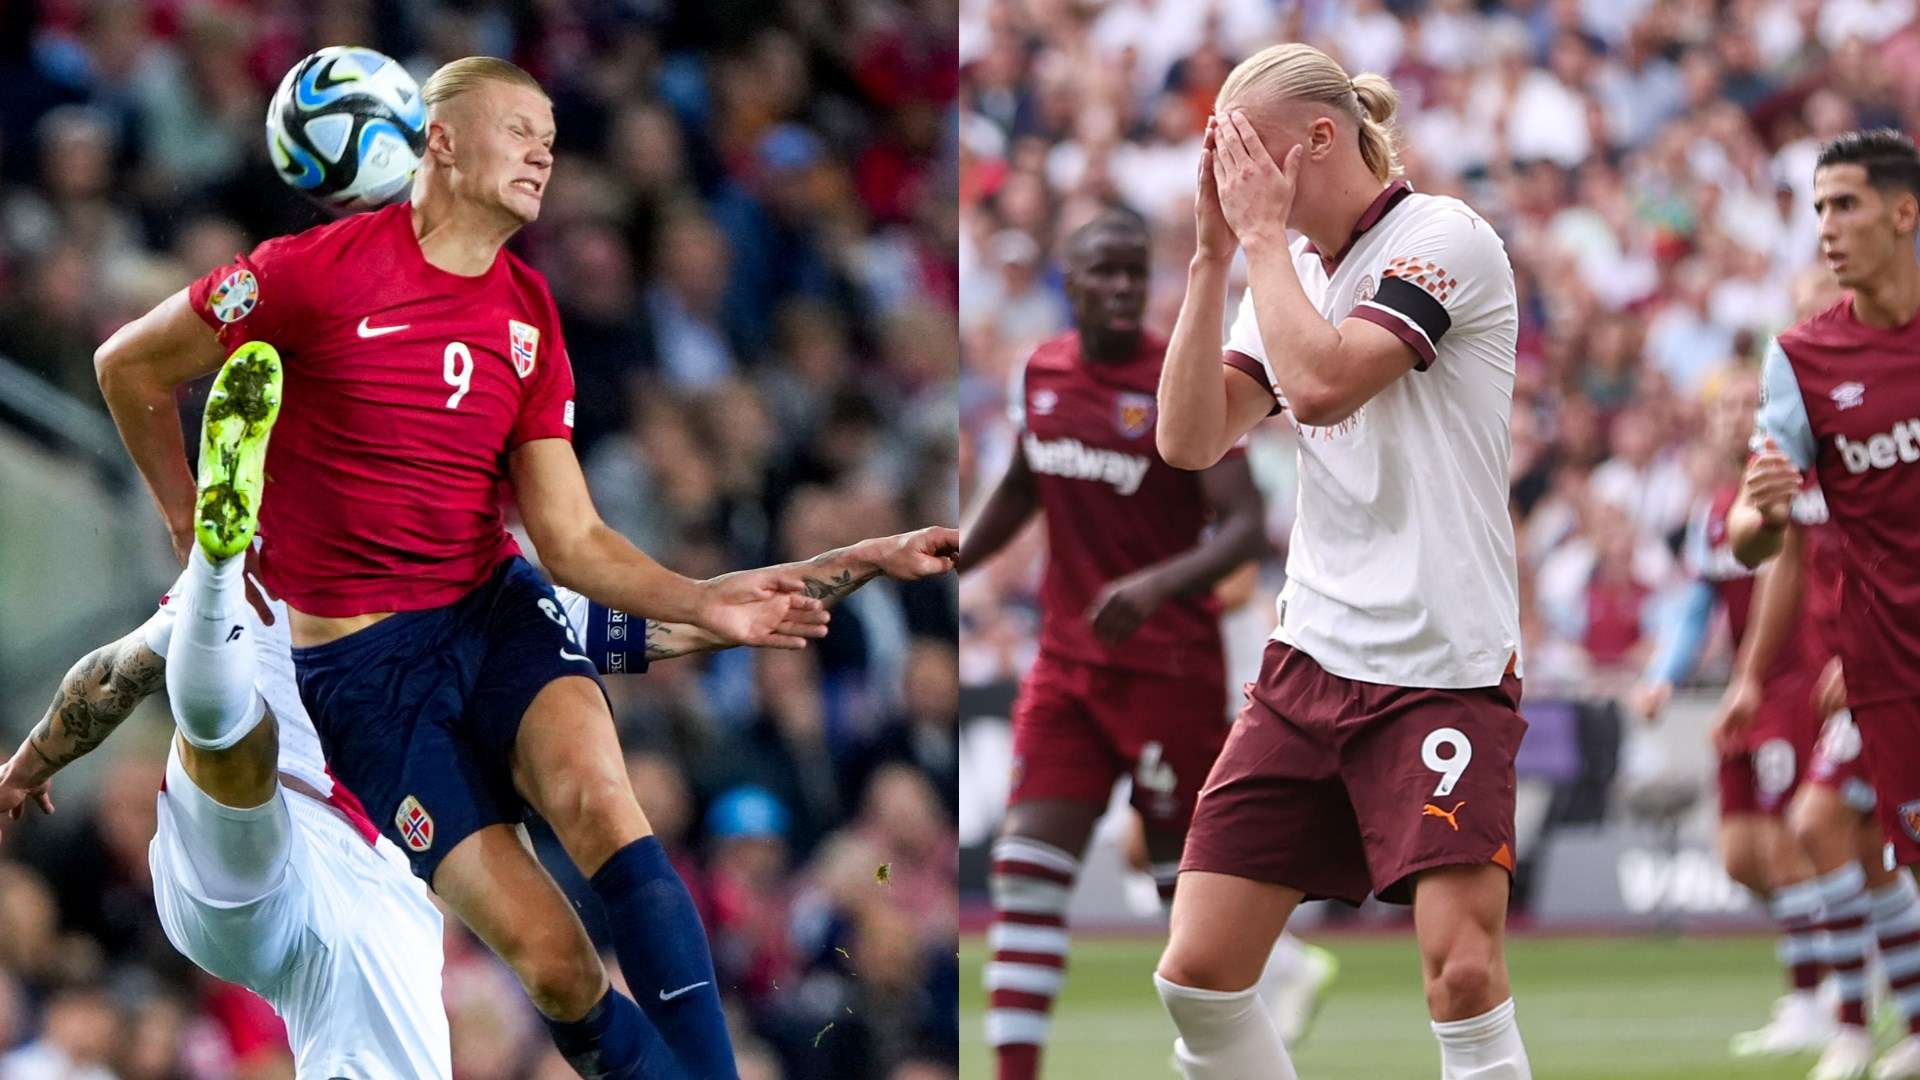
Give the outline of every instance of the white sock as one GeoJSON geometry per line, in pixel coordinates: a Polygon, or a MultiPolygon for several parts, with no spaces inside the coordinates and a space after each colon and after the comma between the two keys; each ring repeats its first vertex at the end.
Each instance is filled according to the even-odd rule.
{"type": "Polygon", "coordinates": [[[1156,973],[1154,979],[1159,995],[1181,1035],[1175,1045],[1175,1055],[1187,1080],[1298,1080],[1269,1011],[1254,988],[1233,992],[1189,988],[1166,980],[1156,973]]]}
{"type": "Polygon", "coordinates": [[[177,599],[182,608],[175,619],[167,649],[166,683],[174,720],[183,737],[194,746],[209,751],[229,748],[250,732],[264,715],[264,704],[255,690],[255,645],[244,607],[244,556],[235,556],[215,564],[195,545],[177,599]]]}
{"type": "Polygon", "coordinates": [[[1306,975],[1306,953],[1304,943],[1292,933],[1282,933],[1276,940],[1256,987],[1263,997],[1272,1000],[1272,995],[1282,987],[1306,975]]]}
{"type": "Polygon", "coordinates": [[[1510,998],[1486,1013],[1459,1021],[1434,1021],[1431,1026],[1441,1047],[1442,1080],[1531,1080],[1531,1071],[1514,1016],[1514,1001],[1510,998]]]}

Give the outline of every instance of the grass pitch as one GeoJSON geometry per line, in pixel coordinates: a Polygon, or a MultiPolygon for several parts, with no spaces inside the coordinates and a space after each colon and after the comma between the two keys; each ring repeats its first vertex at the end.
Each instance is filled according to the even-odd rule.
{"type": "MultiPolygon", "coordinates": [[[[1518,1015],[1536,1077],[1547,1080],[1799,1080],[1815,1058],[1735,1060],[1726,1053],[1729,1035],[1760,1025],[1783,986],[1770,937],[1520,937],[1508,942],[1518,1015]]],[[[1430,1080],[1438,1075],[1438,1053],[1428,1026],[1412,937],[1331,937],[1315,940],[1340,956],[1341,975],[1294,1061],[1303,1080],[1430,1080]]],[[[1177,1076],[1168,1064],[1174,1032],[1154,993],[1150,977],[1160,941],[1090,938],[1075,941],[1044,1067],[1048,1080],[1168,1080],[1177,1076]]],[[[992,1061],[981,1035],[983,941],[975,936],[962,941],[962,1080],[992,1080],[992,1061]]]]}

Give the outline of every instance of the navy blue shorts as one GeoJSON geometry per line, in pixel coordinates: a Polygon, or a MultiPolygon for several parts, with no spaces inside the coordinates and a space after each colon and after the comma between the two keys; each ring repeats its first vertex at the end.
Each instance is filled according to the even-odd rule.
{"type": "Polygon", "coordinates": [[[292,651],[302,698],[315,724],[335,778],[356,795],[385,834],[408,853],[414,873],[430,884],[441,858],[467,836],[488,825],[524,821],[530,811],[512,783],[510,757],[522,717],[540,690],[555,679],[576,675],[601,680],[545,579],[523,558],[515,556],[498,567],[488,581],[450,606],[396,614],[337,641],[292,651]]]}

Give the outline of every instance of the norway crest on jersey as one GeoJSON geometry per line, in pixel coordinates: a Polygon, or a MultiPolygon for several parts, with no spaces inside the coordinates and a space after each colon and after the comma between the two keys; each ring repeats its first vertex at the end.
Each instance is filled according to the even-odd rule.
{"type": "Polygon", "coordinates": [[[1117,395],[1115,420],[1118,430],[1127,438],[1138,438],[1152,429],[1155,415],[1155,400],[1153,396],[1139,393],[1124,392],[1117,395]]]}
{"type": "Polygon", "coordinates": [[[432,846],[434,834],[434,822],[415,796],[409,795],[401,803],[395,815],[395,824],[407,848],[415,852],[423,852],[432,846]]]}
{"type": "Polygon", "coordinates": [[[517,374],[523,379],[527,378],[534,370],[540,334],[538,329],[528,324],[515,320],[509,320],[511,358],[517,374]]]}

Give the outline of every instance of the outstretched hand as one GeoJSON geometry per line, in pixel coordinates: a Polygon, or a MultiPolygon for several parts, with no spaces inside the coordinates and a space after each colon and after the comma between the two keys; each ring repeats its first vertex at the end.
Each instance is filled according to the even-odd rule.
{"type": "Polygon", "coordinates": [[[725,574],[699,583],[704,593],[695,623],[728,644],[789,649],[803,648],[809,639],[825,635],[826,612],[821,600],[805,595],[805,581],[796,571],[775,567],[725,574]]]}
{"type": "Polygon", "coordinates": [[[17,821],[23,816],[29,802],[38,806],[44,814],[54,813],[54,805],[51,796],[51,781],[29,786],[21,783],[10,761],[0,764],[0,813],[9,821],[17,821]]]}
{"type": "Polygon", "coordinates": [[[954,569],[959,549],[959,530],[949,527],[933,526],[910,532],[871,540],[871,559],[884,575],[897,580],[913,581],[946,573],[954,569]]]}

